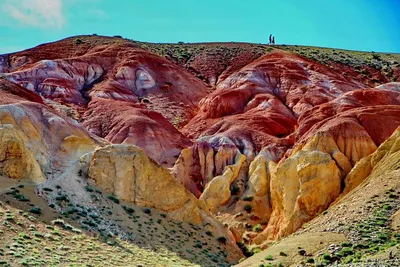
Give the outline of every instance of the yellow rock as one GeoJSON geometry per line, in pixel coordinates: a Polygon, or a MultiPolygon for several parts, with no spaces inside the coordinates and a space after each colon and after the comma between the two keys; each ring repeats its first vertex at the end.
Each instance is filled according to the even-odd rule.
{"type": "Polygon", "coordinates": [[[340,194],[340,171],[335,162],[329,154],[319,151],[299,151],[294,155],[283,161],[278,165],[276,171],[271,178],[271,189],[272,205],[273,211],[267,227],[263,232],[254,239],[255,244],[260,244],[267,240],[275,240],[291,233],[300,228],[302,224],[312,219],[319,213],[326,209],[340,194]]]}
{"type": "Polygon", "coordinates": [[[225,166],[223,174],[215,177],[209,182],[200,197],[200,199],[204,201],[209,211],[214,212],[218,209],[219,206],[224,205],[228,201],[231,196],[230,186],[234,180],[239,176],[239,172],[246,160],[245,156],[237,152],[235,159],[235,163],[232,165],[225,166]]]}
{"type": "Polygon", "coordinates": [[[399,168],[400,164],[400,128],[398,128],[385,142],[381,144],[375,152],[367,157],[358,162],[356,165],[346,177],[345,180],[345,189],[343,195],[348,193],[364,181],[369,175],[374,174],[374,176],[378,176],[395,169],[399,168]]]}
{"type": "Polygon", "coordinates": [[[257,156],[251,163],[249,167],[248,177],[249,177],[247,190],[243,194],[242,199],[246,197],[252,197],[252,201],[239,201],[237,205],[241,209],[239,210],[244,210],[244,206],[250,204],[252,207],[252,214],[259,218],[260,218],[260,222],[266,223],[270,218],[271,213],[272,213],[270,185],[271,181],[271,176],[276,170],[277,165],[268,154],[268,153],[262,150],[257,156]]]}
{"type": "Polygon", "coordinates": [[[37,182],[41,182],[45,180],[39,165],[25,144],[22,132],[13,125],[9,124],[2,124],[0,127],[0,174],[14,179],[22,179],[26,178],[37,182]]]}
{"type": "Polygon", "coordinates": [[[160,166],[146,155],[140,148],[130,145],[110,145],[95,151],[91,158],[88,173],[89,178],[93,179],[98,186],[124,200],[132,202],[137,205],[155,208],[159,210],[167,212],[176,219],[189,222],[198,223],[202,222],[201,210],[202,202],[197,199],[183,187],[183,185],[172,176],[167,169],[160,166]]]}
{"type": "Polygon", "coordinates": [[[235,146],[229,145],[223,145],[216,148],[205,142],[199,142],[192,146],[181,151],[181,153],[172,170],[172,173],[176,179],[180,181],[185,187],[196,196],[199,197],[208,183],[216,177],[223,174],[226,166],[229,166],[235,164],[237,154],[241,154],[235,146]]]}

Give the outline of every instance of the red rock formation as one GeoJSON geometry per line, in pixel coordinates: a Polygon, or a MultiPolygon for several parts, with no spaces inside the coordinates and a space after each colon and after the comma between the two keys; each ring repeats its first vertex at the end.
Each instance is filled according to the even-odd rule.
{"type": "Polygon", "coordinates": [[[68,167],[72,161],[77,160],[81,155],[90,151],[97,147],[106,143],[95,135],[91,135],[80,125],[76,122],[58,113],[44,104],[41,98],[35,94],[23,88],[4,79],[0,79],[0,118],[1,146],[4,151],[0,152],[1,156],[1,166],[13,173],[12,177],[17,178],[28,178],[37,181],[42,181],[46,178],[52,178],[58,175],[68,167]],[[20,170],[17,172],[11,170],[13,169],[20,170]]]}
{"type": "MultiPolygon", "coordinates": [[[[209,44],[213,52],[202,49],[190,60],[160,57],[127,40],[93,36],[81,36],[43,45],[32,49],[0,57],[0,71],[6,79],[27,89],[5,85],[11,88],[3,92],[0,104],[12,104],[21,101],[32,101],[52,114],[59,113],[70,114],[90,132],[113,143],[125,143],[138,145],[151,157],[165,166],[173,166],[172,173],[187,189],[203,201],[209,210],[220,213],[222,219],[230,222],[237,238],[260,243],[287,235],[330,205],[343,190],[344,179],[356,163],[373,152],[400,124],[400,93],[398,83],[387,84],[371,90],[365,85],[388,80],[377,72],[362,83],[350,77],[357,77],[358,72],[339,66],[329,68],[295,54],[274,49],[262,56],[250,46],[209,44]],[[248,233],[247,224],[263,223],[263,233],[248,233]],[[343,71],[353,71],[353,75],[343,75],[343,71]],[[211,88],[193,74],[205,80],[211,88]],[[319,197],[318,192],[324,192],[325,197],[319,197]]],[[[76,122],[68,122],[67,133],[76,122]]],[[[58,139],[47,142],[61,143],[58,139]]],[[[62,125],[55,123],[56,130],[62,125]]],[[[72,149],[62,146],[65,151],[72,149]]]]}
{"type": "Polygon", "coordinates": [[[78,44],[74,38],[66,39],[58,43],[47,44],[22,52],[7,56],[10,64],[7,68],[11,72],[3,74],[7,79],[39,94],[44,98],[58,102],[68,108],[74,109],[81,115],[77,119],[83,121],[86,127],[100,136],[115,143],[133,143],[142,147],[146,152],[160,163],[172,165],[181,149],[190,145],[190,141],[179,133],[172,125],[179,127],[196,114],[197,102],[209,92],[207,86],[185,70],[160,57],[150,53],[125,40],[118,40],[100,37],[81,37],[83,44],[78,44]],[[104,43],[98,44],[101,39],[104,43]]]}
{"type": "Polygon", "coordinates": [[[84,126],[92,133],[104,138],[112,143],[120,144],[118,143],[133,144],[143,148],[147,155],[164,165],[170,166],[175,162],[179,155],[181,150],[191,145],[191,141],[180,133],[172,124],[159,113],[146,109],[144,105],[136,104],[126,101],[121,101],[94,97],[90,103],[83,117],[84,121],[84,126]]]}

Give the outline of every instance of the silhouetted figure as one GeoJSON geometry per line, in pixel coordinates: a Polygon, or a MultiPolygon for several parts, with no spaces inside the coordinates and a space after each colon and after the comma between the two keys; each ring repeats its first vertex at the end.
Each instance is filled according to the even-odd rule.
{"type": "Polygon", "coordinates": [[[270,34],[269,39],[269,45],[272,44],[272,34],[270,34]]]}
{"type": "Polygon", "coordinates": [[[272,40],[272,44],[275,45],[275,37],[273,35],[272,40]]]}

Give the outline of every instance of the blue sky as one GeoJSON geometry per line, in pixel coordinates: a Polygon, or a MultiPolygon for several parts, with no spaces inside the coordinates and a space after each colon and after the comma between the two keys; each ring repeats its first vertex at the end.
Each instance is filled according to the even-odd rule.
{"type": "Polygon", "coordinates": [[[0,0],[0,54],[29,48],[45,42],[55,41],[69,36],[82,34],[117,35],[136,40],[154,42],[178,42],[239,41],[243,42],[266,43],[270,33],[276,35],[276,44],[290,44],[320,46],[368,51],[393,52],[400,52],[400,0],[255,0],[251,1],[235,0],[204,0],[200,1],[188,0],[73,0],[0,0]]]}

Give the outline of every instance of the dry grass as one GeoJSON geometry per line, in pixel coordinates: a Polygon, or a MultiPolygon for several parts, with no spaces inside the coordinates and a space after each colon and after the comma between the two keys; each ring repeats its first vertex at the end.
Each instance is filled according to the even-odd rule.
{"type": "Polygon", "coordinates": [[[62,186],[48,187],[41,191],[45,198],[40,197],[35,194],[35,186],[27,182],[18,183],[14,181],[0,188],[0,198],[1,202],[0,211],[0,239],[4,240],[0,245],[1,263],[6,266],[19,266],[23,265],[36,266],[153,266],[228,266],[225,244],[218,241],[218,234],[207,235],[207,225],[195,225],[172,220],[168,215],[149,208],[138,207],[122,201],[94,187],[87,186],[86,190],[91,194],[93,205],[74,203],[71,197],[63,190],[62,186]],[[40,211],[40,215],[29,212],[33,208],[40,211]],[[53,200],[48,203],[43,199],[53,200]]]}

